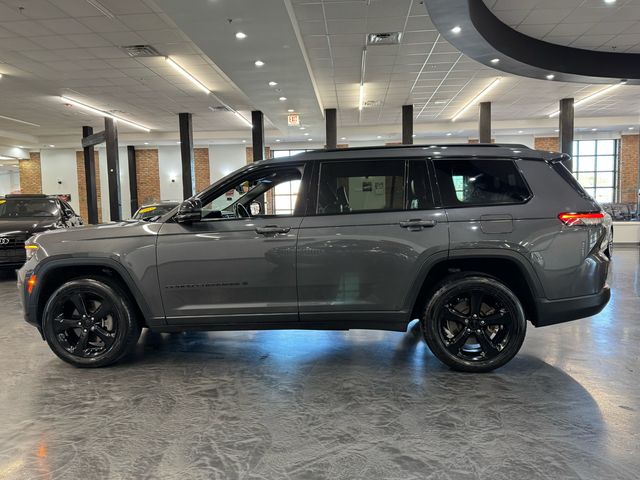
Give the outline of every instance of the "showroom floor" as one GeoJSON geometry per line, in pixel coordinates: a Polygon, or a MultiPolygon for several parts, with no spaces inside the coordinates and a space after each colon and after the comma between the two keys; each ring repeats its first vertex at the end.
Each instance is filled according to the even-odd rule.
{"type": "Polygon", "coordinates": [[[297,331],[199,333],[173,335],[143,334],[137,354],[125,364],[98,370],[79,370],[62,363],[21,319],[13,277],[5,275],[0,282],[0,369],[0,479],[119,479],[142,478],[165,479],[277,479],[292,478],[315,479],[474,479],[637,479],[640,468],[640,339],[639,258],[637,249],[616,249],[613,277],[614,299],[604,312],[594,318],[542,329],[531,328],[522,351],[509,365],[489,375],[457,374],[442,366],[426,349],[415,331],[406,334],[374,331],[329,332],[297,331]]]}

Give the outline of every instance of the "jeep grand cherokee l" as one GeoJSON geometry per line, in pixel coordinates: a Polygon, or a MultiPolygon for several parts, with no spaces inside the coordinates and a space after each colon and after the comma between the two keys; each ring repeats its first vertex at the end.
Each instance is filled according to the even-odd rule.
{"type": "Polygon", "coordinates": [[[405,331],[410,321],[419,318],[427,345],[440,360],[457,370],[489,371],[510,361],[522,346],[528,319],[536,328],[597,314],[608,302],[610,294],[606,281],[609,264],[610,224],[596,202],[590,198],[561,163],[569,157],[515,145],[443,145],[327,150],[253,163],[227,176],[154,222],[129,222],[38,234],[27,243],[30,258],[18,274],[27,321],[37,327],[55,354],[72,365],[86,367],[113,364],[134,348],[143,327],[156,331],[264,329],[345,329],[360,328],[405,331]]]}

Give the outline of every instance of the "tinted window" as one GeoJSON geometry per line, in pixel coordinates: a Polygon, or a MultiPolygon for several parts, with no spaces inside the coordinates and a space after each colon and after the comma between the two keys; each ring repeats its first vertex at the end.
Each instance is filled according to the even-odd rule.
{"type": "Polygon", "coordinates": [[[567,168],[565,165],[560,162],[551,162],[551,168],[557,173],[580,195],[584,198],[591,200],[591,197],[584,189],[567,168]]]}
{"type": "Polygon", "coordinates": [[[0,199],[0,218],[21,217],[50,217],[57,216],[59,212],[57,203],[54,199],[40,198],[35,199],[17,198],[0,199]]]}
{"type": "Polygon", "coordinates": [[[511,160],[438,160],[433,162],[436,168],[438,181],[444,205],[450,207],[469,205],[486,205],[522,203],[530,197],[530,193],[519,171],[511,160]]]}
{"type": "Polygon", "coordinates": [[[406,210],[420,210],[433,208],[433,198],[428,179],[427,169],[427,165],[426,161],[421,160],[409,161],[408,167],[407,190],[407,195],[406,210]]]}
{"type": "Polygon", "coordinates": [[[342,161],[322,163],[320,169],[320,177],[318,189],[317,214],[337,214],[353,212],[381,211],[390,210],[403,210],[405,198],[404,175],[405,162],[397,160],[385,161],[346,161],[342,161]]]}

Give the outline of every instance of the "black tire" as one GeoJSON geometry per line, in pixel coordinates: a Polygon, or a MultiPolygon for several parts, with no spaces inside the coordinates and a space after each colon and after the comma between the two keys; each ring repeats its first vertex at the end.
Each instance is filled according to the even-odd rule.
{"type": "Polygon", "coordinates": [[[526,334],[526,317],[520,300],[508,287],[495,278],[475,274],[450,277],[436,287],[428,302],[421,320],[422,329],[425,340],[430,349],[437,358],[453,369],[468,372],[487,372],[502,366],[511,360],[520,350],[526,334]]]}
{"type": "Polygon", "coordinates": [[[141,326],[129,295],[114,281],[108,278],[97,277],[71,280],[59,287],[48,299],[43,312],[43,330],[45,338],[53,352],[61,359],[77,367],[103,367],[117,362],[133,350],[140,336],[141,326]]]}

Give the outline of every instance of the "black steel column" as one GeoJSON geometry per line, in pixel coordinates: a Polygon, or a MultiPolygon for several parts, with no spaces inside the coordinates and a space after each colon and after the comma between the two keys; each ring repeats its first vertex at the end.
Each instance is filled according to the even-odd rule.
{"type": "Polygon", "coordinates": [[[131,216],[137,211],[138,207],[137,178],[136,155],[135,146],[127,146],[128,162],[129,185],[130,193],[130,204],[131,216]]]}
{"type": "MultiPolygon", "coordinates": [[[[95,163],[94,146],[83,147],[84,155],[84,163],[86,190],[87,212],[88,217],[86,221],[90,224],[98,224],[98,212],[95,163]]],[[[93,135],[93,128],[89,126],[82,126],[82,132],[83,138],[93,135]]]]}
{"type": "Polygon", "coordinates": [[[262,111],[251,111],[252,125],[252,135],[253,157],[253,162],[264,159],[264,117],[262,111]]]}
{"type": "Polygon", "coordinates": [[[120,182],[119,172],[118,141],[117,126],[112,118],[105,118],[105,137],[107,161],[108,184],[109,192],[110,221],[121,221],[120,182]]]}
{"type": "MultiPolygon", "coordinates": [[[[573,156],[574,124],[574,98],[566,98],[560,100],[559,111],[559,126],[560,148],[561,152],[573,156]]],[[[565,166],[571,171],[573,171],[573,160],[565,162],[565,166]]]]}
{"type": "Polygon", "coordinates": [[[186,199],[192,196],[195,192],[195,172],[193,146],[192,113],[179,113],[180,146],[182,169],[183,198],[186,199]]]}
{"type": "Polygon", "coordinates": [[[413,104],[409,105],[402,105],[402,144],[413,144],[413,104]]]}
{"type": "Polygon", "coordinates": [[[337,110],[334,108],[330,108],[325,110],[326,137],[326,149],[337,149],[337,110]]]}
{"type": "Polygon", "coordinates": [[[479,129],[479,143],[491,143],[491,102],[480,102],[479,129]]]}

